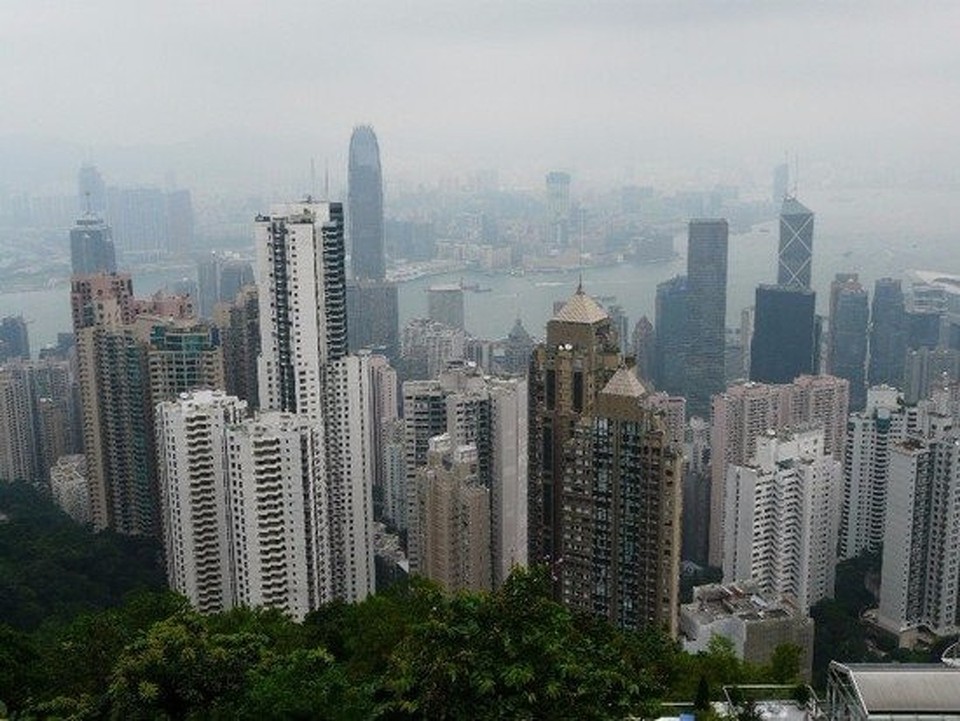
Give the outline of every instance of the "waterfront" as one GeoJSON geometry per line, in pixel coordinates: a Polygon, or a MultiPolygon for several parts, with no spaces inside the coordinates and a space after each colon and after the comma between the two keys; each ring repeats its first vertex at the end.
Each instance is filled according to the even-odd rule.
{"type": "MultiPolygon", "coordinates": [[[[888,190],[842,193],[814,192],[800,199],[817,213],[814,244],[813,283],[820,313],[827,312],[829,282],[835,272],[856,271],[869,291],[877,278],[887,276],[900,277],[909,268],[927,268],[950,273],[960,273],[960,191],[898,192],[888,190]]],[[[460,282],[490,288],[490,292],[464,294],[467,330],[480,337],[497,338],[505,336],[518,315],[533,336],[541,336],[552,311],[553,301],[566,299],[576,288],[579,274],[575,269],[564,273],[515,276],[467,272],[423,277],[400,284],[400,323],[426,314],[426,290],[430,285],[460,282]]],[[[740,310],[752,304],[756,284],[775,281],[778,225],[773,220],[729,239],[727,325],[738,326],[740,310]]],[[[653,320],[655,285],[686,270],[684,257],[666,263],[585,268],[582,273],[585,290],[594,296],[615,297],[633,323],[644,313],[653,320]]],[[[69,286],[65,284],[53,288],[0,294],[0,316],[22,313],[29,320],[32,351],[55,341],[57,332],[70,330],[69,286]]],[[[133,269],[135,294],[142,297],[182,279],[183,269],[138,273],[133,269]]],[[[675,249],[685,256],[685,233],[675,237],[675,249]]]]}

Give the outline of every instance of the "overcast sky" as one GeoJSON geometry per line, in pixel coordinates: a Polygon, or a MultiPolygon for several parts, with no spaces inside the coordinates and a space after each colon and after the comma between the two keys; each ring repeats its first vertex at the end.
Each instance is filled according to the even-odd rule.
{"type": "MultiPolygon", "coordinates": [[[[289,165],[299,152],[340,168],[353,124],[372,122],[380,139],[386,174],[418,180],[481,168],[500,168],[504,180],[523,183],[553,167],[570,169],[588,178],[646,182],[681,166],[689,174],[730,180],[730,168],[768,168],[789,150],[823,173],[829,165],[866,172],[893,167],[949,179],[960,158],[960,2],[683,1],[537,2],[255,0],[1,0],[0,5],[0,164],[26,163],[32,144],[58,141],[84,148],[102,166],[121,157],[149,157],[149,170],[195,180],[221,162],[241,173],[262,167],[274,150],[289,165]]],[[[308,172],[264,169],[263,183],[308,172]]],[[[143,172],[144,164],[131,163],[113,174],[143,172]]]]}

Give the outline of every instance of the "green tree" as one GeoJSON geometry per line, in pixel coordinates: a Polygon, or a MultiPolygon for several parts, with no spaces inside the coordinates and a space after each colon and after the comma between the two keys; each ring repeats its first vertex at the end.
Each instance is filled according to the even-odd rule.
{"type": "Polygon", "coordinates": [[[769,666],[770,680],[777,684],[791,684],[799,680],[801,669],[801,659],[803,652],[802,648],[794,644],[780,644],[774,649],[769,666]]]}

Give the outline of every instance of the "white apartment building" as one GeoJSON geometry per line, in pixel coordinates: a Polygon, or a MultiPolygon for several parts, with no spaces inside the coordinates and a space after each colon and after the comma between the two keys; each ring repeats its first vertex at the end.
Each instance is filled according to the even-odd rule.
{"type": "Polygon", "coordinates": [[[227,459],[223,445],[226,428],[241,421],[246,411],[246,402],[219,391],[198,391],[179,395],[178,400],[157,404],[155,431],[157,440],[161,527],[165,553],[167,578],[170,588],[185,595],[200,612],[217,612],[235,605],[230,564],[231,529],[227,479],[227,459]]]}
{"type": "Polygon", "coordinates": [[[317,425],[305,416],[279,412],[265,412],[258,417],[227,428],[225,435],[226,463],[230,518],[233,598],[237,605],[263,606],[281,609],[296,619],[302,619],[308,612],[333,599],[333,587],[326,496],[327,490],[323,472],[322,438],[317,425]]]}
{"type": "Polygon", "coordinates": [[[727,465],[746,465],[753,457],[759,437],[769,430],[777,431],[815,424],[824,429],[824,452],[842,460],[848,407],[849,383],[844,379],[822,375],[818,376],[800,376],[793,383],[780,385],[746,382],[732,385],[712,399],[709,558],[710,565],[723,566],[723,557],[725,480],[727,465]]]}
{"type": "Polygon", "coordinates": [[[825,453],[823,430],[816,429],[764,434],[758,441],[754,459],[747,465],[729,465],[725,482],[723,575],[724,583],[752,580],[758,583],[764,594],[804,610],[825,597],[833,597],[839,515],[840,462],[825,453]]]}
{"type": "Polygon", "coordinates": [[[878,620],[880,624],[896,634],[922,625],[941,637],[960,633],[960,481],[960,436],[945,423],[941,428],[932,430],[930,439],[909,438],[892,446],[890,460],[878,620]]]}

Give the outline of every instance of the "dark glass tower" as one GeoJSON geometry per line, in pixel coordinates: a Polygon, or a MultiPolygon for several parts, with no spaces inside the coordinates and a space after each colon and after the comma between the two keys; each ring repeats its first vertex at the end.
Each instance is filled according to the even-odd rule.
{"type": "Polygon", "coordinates": [[[886,384],[899,388],[902,384],[907,342],[905,304],[900,281],[890,278],[882,278],[876,281],[871,313],[869,376],[870,385],[886,384]]]}
{"type": "Polygon", "coordinates": [[[814,213],[790,196],[783,199],[780,218],[780,228],[777,283],[780,285],[810,288],[814,219],[814,213]]]}
{"type": "Polygon", "coordinates": [[[756,291],[756,312],[753,339],[751,345],[750,379],[758,382],[783,384],[790,383],[798,376],[814,372],[816,342],[815,293],[809,289],[774,285],[759,285],[756,291]]]}
{"type": "Polygon", "coordinates": [[[684,359],[687,342],[687,310],[688,300],[686,276],[678,276],[657,285],[655,303],[654,381],[657,388],[673,395],[682,395],[684,391],[684,359]]]}
{"type": "Polygon", "coordinates": [[[74,227],[70,232],[71,270],[74,275],[86,275],[98,273],[116,273],[116,258],[111,228],[103,220],[93,213],[87,213],[78,219],[74,227]]]}
{"type": "Polygon", "coordinates": [[[371,126],[357,126],[353,131],[350,142],[348,172],[348,227],[352,253],[352,271],[354,279],[381,280],[385,277],[383,202],[382,179],[379,149],[376,136],[371,126]]]}
{"type": "Polygon", "coordinates": [[[850,408],[852,412],[863,410],[866,400],[866,364],[869,309],[867,291],[859,284],[857,275],[840,273],[831,284],[828,357],[828,372],[835,376],[847,379],[850,385],[850,408]]]}
{"type": "Polygon", "coordinates": [[[685,393],[689,414],[707,418],[710,411],[711,396],[726,389],[724,364],[728,234],[727,220],[692,220],[689,225],[687,264],[688,329],[685,365],[685,393]]]}

